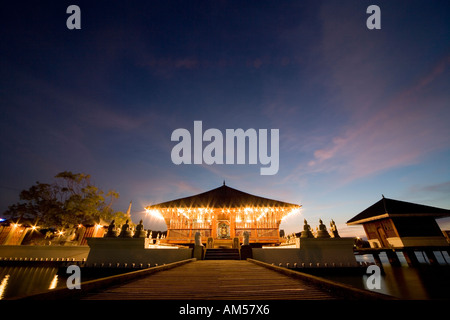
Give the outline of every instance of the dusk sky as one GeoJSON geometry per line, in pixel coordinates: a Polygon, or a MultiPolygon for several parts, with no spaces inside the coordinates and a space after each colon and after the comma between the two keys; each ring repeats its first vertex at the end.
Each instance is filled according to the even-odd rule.
{"type": "MultiPolygon", "coordinates": [[[[96,185],[104,190],[114,189],[121,195],[114,208],[125,212],[131,200],[133,222],[138,222],[146,206],[206,191],[221,186],[224,180],[228,186],[256,195],[302,205],[301,214],[286,219],[280,227],[289,233],[302,231],[304,217],[314,229],[320,217],[327,226],[333,218],[341,235],[364,235],[361,227],[346,227],[344,222],[384,197],[450,209],[450,1],[382,1],[378,0],[300,1],[76,1],[17,1],[2,5],[0,13],[0,151],[0,212],[19,200],[19,193],[37,182],[52,182],[57,172],[66,171],[89,173],[96,185]],[[172,132],[179,128],[187,129],[193,136],[194,121],[202,121],[203,129],[216,128],[225,134],[225,129],[279,129],[279,171],[273,175],[260,175],[261,164],[173,164],[171,150],[178,143],[170,140],[172,132]],[[381,8],[381,29],[368,30],[366,8],[373,3],[381,8]],[[81,10],[81,29],[68,30],[66,7],[77,4],[81,10]]],[[[164,229],[160,222],[146,216],[145,228],[164,229]]],[[[439,219],[440,228],[450,229],[450,219],[439,219]]]]}

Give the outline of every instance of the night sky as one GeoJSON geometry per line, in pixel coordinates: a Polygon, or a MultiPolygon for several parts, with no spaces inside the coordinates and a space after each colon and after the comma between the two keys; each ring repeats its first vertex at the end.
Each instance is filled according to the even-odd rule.
{"type": "MultiPolygon", "coordinates": [[[[302,205],[301,215],[285,219],[280,228],[289,233],[301,231],[304,217],[314,229],[321,217],[326,225],[334,218],[341,235],[363,235],[362,227],[346,227],[345,222],[384,196],[390,198],[450,209],[450,1],[382,1],[378,0],[300,1],[19,1],[2,5],[0,11],[0,151],[0,213],[19,200],[18,195],[37,181],[50,183],[60,171],[91,173],[93,182],[103,190],[114,189],[121,195],[114,208],[125,212],[132,200],[132,216],[135,223],[143,216],[144,206],[204,192],[224,184],[252,194],[302,205]],[[260,175],[261,164],[187,164],[175,165],[171,159],[171,150],[178,143],[171,140],[172,131],[183,127],[193,133],[194,121],[202,121],[203,129],[215,128],[224,133],[226,129],[279,129],[279,171],[274,175],[260,175]],[[81,29],[68,30],[66,8],[73,3],[81,8],[81,29]],[[381,29],[368,30],[366,8],[373,3],[381,8],[381,29]]],[[[160,222],[146,216],[145,228],[164,229],[160,222]]],[[[448,220],[438,220],[442,228],[450,228],[448,220]]]]}

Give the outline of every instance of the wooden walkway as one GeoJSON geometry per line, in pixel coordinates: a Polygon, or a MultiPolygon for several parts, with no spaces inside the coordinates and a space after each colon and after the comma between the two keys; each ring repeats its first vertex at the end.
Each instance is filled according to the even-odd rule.
{"type": "Polygon", "coordinates": [[[231,300],[235,299],[244,300],[275,300],[336,299],[324,290],[300,280],[288,276],[247,261],[229,260],[203,260],[189,263],[167,270],[156,273],[125,284],[104,289],[99,292],[89,294],[82,299],[97,300],[139,300],[143,299],[158,300],[188,300],[192,299],[203,300],[211,299],[216,300],[231,300]]]}

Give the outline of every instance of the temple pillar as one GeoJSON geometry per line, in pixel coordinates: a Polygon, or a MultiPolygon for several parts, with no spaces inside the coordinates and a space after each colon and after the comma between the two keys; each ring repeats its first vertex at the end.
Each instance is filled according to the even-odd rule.
{"type": "Polygon", "coordinates": [[[236,215],[233,213],[231,213],[230,216],[230,238],[233,239],[236,235],[236,215]]]}
{"type": "Polygon", "coordinates": [[[217,232],[218,224],[216,219],[212,219],[211,228],[211,236],[213,239],[217,239],[218,235],[217,232]]]}
{"type": "Polygon", "coordinates": [[[189,223],[189,239],[191,239],[193,237],[192,232],[192,223],[193,225],[192,221],[187,222],[189,223]]]}

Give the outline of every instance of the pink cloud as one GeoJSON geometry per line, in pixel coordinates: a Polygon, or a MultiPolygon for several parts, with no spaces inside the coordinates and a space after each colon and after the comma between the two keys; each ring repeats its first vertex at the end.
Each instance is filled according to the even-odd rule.
{"type": "Polygon", "coordinates": [[[325,147],[315,150],[313,159],[309,161],[309,170],[314,172],[337,171],[345,175],[345,180],[349,181],[393,168],[413,164],[419,162],[430,153],[448,147],[450,140],[450,131],[446,122],[447,117],[443,116],[448,113],[446,104],[440,97],[426,94],[432,84],[439,81],[439,77],[449,65],[448,57],[437,63],[433,69],[409,87],[391,98],[384,106],[376,108],[372,107],[374,111],[363,114],[357,111],[354,113],[351,123],[325,147]]]}
{"type": "Polygon", "coordinates": [[[422,78],[414,88],[414,90],[418,90],[426,86],[433,81],[443,73],[449,67],[450,63],[450,55],[446,56],[442,59],[442,60],[437,63],[431,72],[430,72],[422,78]]]}
{"type": "Polygon", "coordinates": [[[450,128],[446,120],[450,117],[448,106],[448,94],[442,89],[445,82],[444,74],[448,74],[450,59],[448,55],[437,61],[420,76],[416,78],[406,78],[400,85],[396,82],[395,73],[390,76],[391,69],[402,56],[390,56],[388,52],[379,48],[386,48],[385,37],[367,37],[367,31],[359,25],[361,21],[352,12],[353,8],[336,3],[327,3],[321,7],[322,37],[320,44],[317,48],[316,62],[319,68],[327,71],[317,74],[321,84],[327,88],[325,92],[331,105],[340,109],[332,111],[348,117],[341,125],[333,122],[333,127],[325,128],[328,124],[313,133],[305,133],[302,142],[307,138],[308,147],[303,147],[302,152],[311,154],[310,158],[303,161],[285,177],[284,181],[305,179],[310,173],[337,173],[342,184],[398,167],[419,163],[436,151],[446,149],[450,144],[450,128]],[[343,20],[343,15],[350,19],[343,20]],[[374,50],[379,53],[374,56],[374,50]]]}

